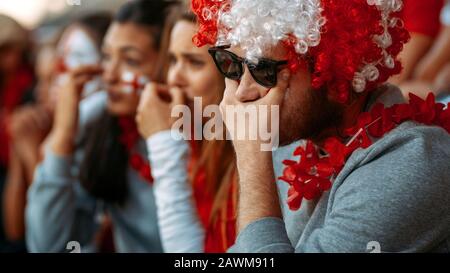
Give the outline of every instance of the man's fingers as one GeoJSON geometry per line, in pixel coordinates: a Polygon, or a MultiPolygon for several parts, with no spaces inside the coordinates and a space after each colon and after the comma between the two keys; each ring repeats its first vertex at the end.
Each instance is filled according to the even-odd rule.
{"type": "Polygon", "coordinates": [[[223,98],[221,102],[221,107],[223,107],[227,105],[231,105],[238,104],[240,103],[238,99],[236,97],[236,92],[239,86],[239,84],[237,81],[229,79],[225,79],[226,86],[224,92],[223,98]]]}
{"type": "Polygon", "coordinates": [[[224,98],[229,99],[235,98],[236,94],[235,94],[239,86],[239,84],[237,81],[229,79],[225,79],[225,88],[223,96],[224,98]]]}
{"type": "Polygon", "coordinates": [[[291,79],[291,74],[288,68],[284,69],[278,73],[277,84],[276,86],[269,90],[268,94],[262,99],[268,101],[272,102],[281,102],[285,92],[289,85],[290,77],[291,79]]]}

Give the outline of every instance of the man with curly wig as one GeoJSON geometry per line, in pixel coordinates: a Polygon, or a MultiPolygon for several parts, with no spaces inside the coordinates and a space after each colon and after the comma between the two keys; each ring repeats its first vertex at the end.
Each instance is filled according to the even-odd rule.
{"type": "MultiPolygon", "coordinates": [[[[193,40],[198,46],[211,45],[210,52],[219,70],[226,78],[226,87],[221,106],[223,118],[230,133],[234,122],[228,110],[235,106],[279,106],[279,142],[283,146],[302,140],[301,145],[292,151],[292,156],[283,161],[284,169],[279,175],[274,170],[273,152],[260,150],[263,139],[234,139],[239,178],[238,238],[231,252],[366,252],[373,246],[384,252],[448,252],[450,241],[450,148],[450,108],[435,102],[432,93],[425,101],[411,94],[409,102],[404,100],[399,89],[386,83],[389,77],[402,71],[398,56],[409,37],[399,16],[403,4],[401,0],[194,0],[191,7],[198,17],[199,30],[193,40]]],[[[250,131],[257,130],[258,125],[247,122],[234,129],[250,131]]]]}

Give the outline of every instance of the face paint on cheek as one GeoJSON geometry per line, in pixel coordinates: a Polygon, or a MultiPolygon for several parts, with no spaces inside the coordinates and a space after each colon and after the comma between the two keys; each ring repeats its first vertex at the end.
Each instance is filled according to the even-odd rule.
{"type": "Polygon", "coordinates": [[[128,71],[124,71],[121,78],[122,84],[122,86],[121,91],[126,94],[130,94],[134,93],[135,94],[140,95],[144,88],[146,84],[150,83],[150,79],[147,77],[142,75],[140,76],[134,73],[128,71]]]}

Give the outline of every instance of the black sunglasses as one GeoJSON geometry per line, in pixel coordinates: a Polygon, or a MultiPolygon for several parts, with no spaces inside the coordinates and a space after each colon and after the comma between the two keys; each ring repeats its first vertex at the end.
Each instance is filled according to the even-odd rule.
{"type": "Polygon", "coordinates": [[[277,73],[280,71],[279,66],[286,65],[289,61],[276,61],[264,58],[259,59],[257,64],[253,63],[246,59],[242,58],[231,52],[226,50],[224,50],[231,46],[228,45],[224,46],[212,47],[208,50],[220,72],[227,78],[234,80],[240,80],[244,72],[244,64],[246,64],[250,73],[256,82],[265,87],[270,88],[275,87],[277,83],[277,73]]]}

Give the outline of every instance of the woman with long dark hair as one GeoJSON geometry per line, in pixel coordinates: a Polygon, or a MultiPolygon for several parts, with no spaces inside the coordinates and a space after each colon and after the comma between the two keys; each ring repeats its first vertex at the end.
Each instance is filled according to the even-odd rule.
{"type": "Polygon", "coordinates": [[[146,158],[147,154],[145,143],[138,135],[134,120],[142,86],[148,79],[159,81],[163,76],[163,71],[158,64],[163,54],[161,39],[167,9],[173,2],[160,0],[156,1],[139,0],[128,2],[119,10],[103,41],[103,60],[101,66],[92,65],[84,66],[72,70],[58,97],[53,128],[50,134],[43,163],[38,167],[30,190],[26,214],[27,232],[27,245],[32,252],[59,252],[80,244],[82,252],[90,251],[98,226],[99,218],[106,215],[111,219],[115,249],[120,252],[160,252],[161,248],[150,171],[146,158]],[[84,84],[102,72],[106,94],[98,93],[81,101],[84,84]]]}

